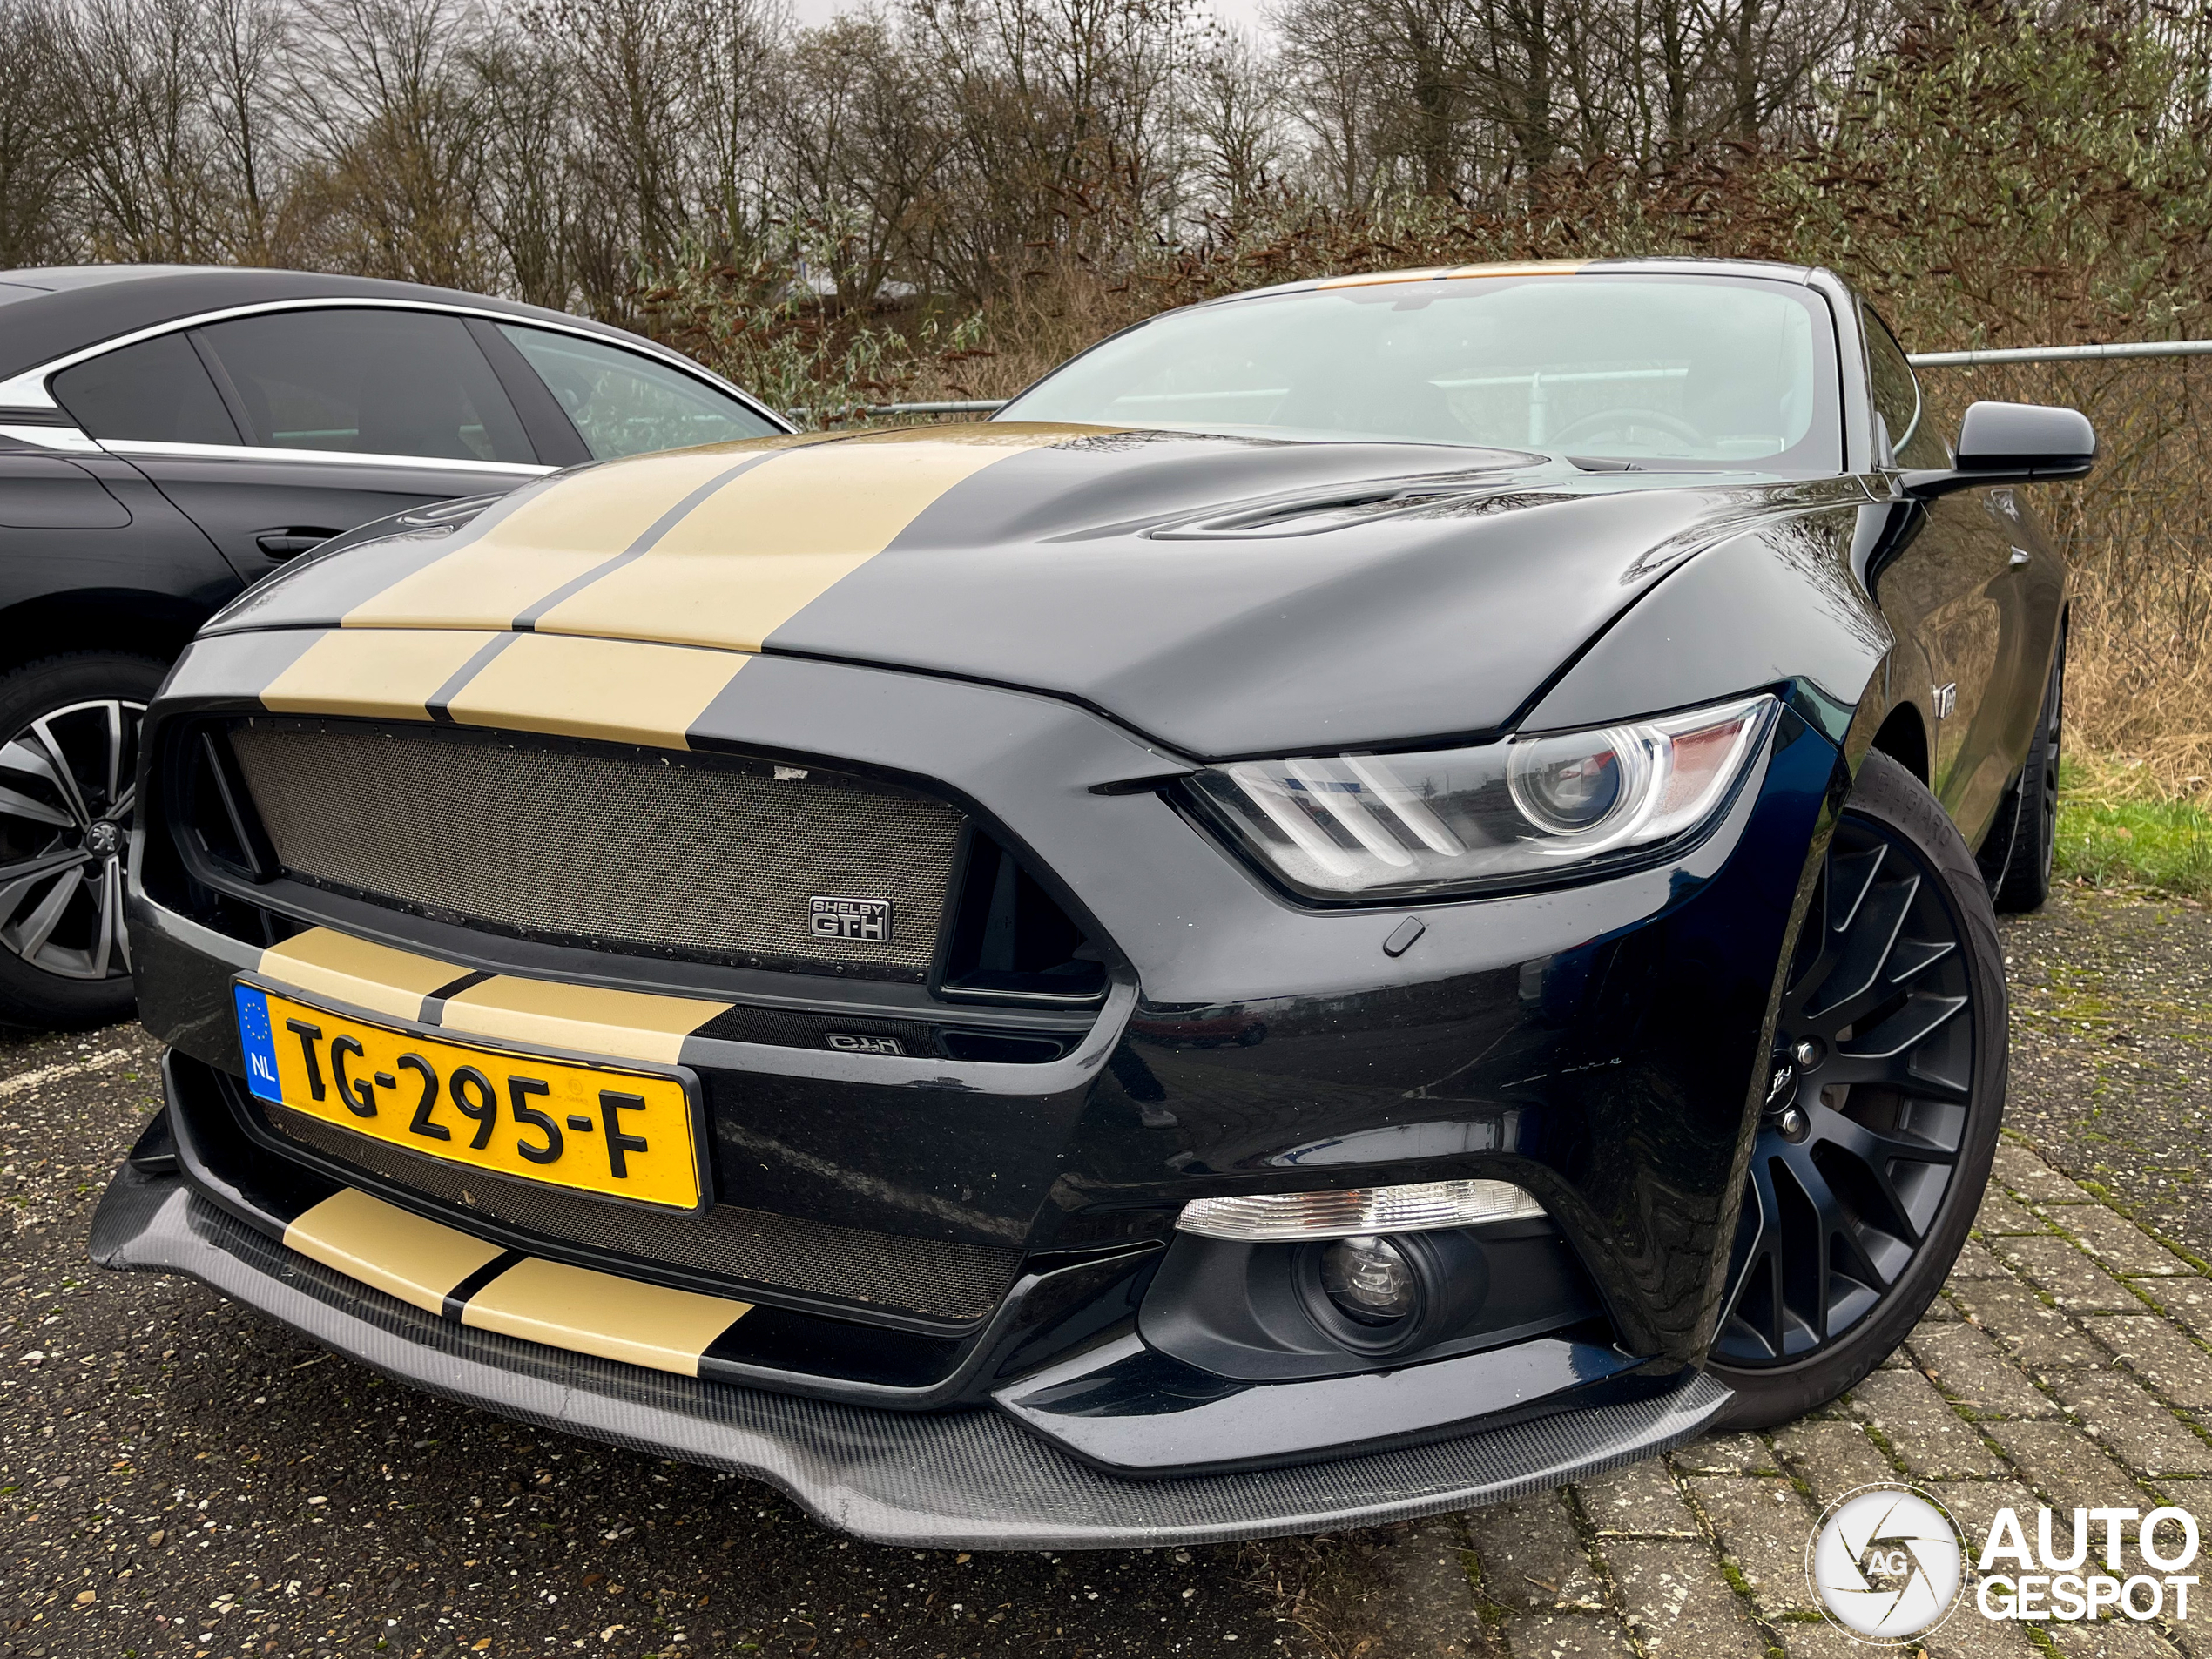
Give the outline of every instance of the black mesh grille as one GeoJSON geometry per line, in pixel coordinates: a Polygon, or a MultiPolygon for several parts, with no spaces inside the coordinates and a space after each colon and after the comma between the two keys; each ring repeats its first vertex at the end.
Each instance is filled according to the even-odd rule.
{"type": "Polygon", "coordinates": [[[917,792],[830,771],[460,729],[263,718],[241,723],[229,738],[260,815],[285,869],[302,879],[446,920],[591,948],[767,967],[803,967],[919,982],[934,954],[962,819],[955,809],[917,792]],[[889,901],[888,939],[826,940],[808,934],[809,900],[817,896],[889,901]]]}
{"type": "Polygon", "coordinates": [[[546,1238],[723,1278],[891,1308],[947,1320],[977,1320],[995,1309],[1012,1282],[1021,1253],[1013,1249],[882,1234],[727,1205],[717,1205],[701,1217],[677,1217],[581,1199],[555,1190],[490,1177],[417,1156],[283,1108],[267,1108],[270,1126],[330,1160],[453,1206],[546,1238]]]}

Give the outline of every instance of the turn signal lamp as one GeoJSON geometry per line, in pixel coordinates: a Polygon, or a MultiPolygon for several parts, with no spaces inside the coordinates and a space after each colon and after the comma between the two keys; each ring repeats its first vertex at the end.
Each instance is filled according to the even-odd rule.
{"type": "Polygon", "coordinates": [[[1474,1224],[1544,1217],[1546,1211],[1530,1194],[1511,1183],[1486,1179],[1460,1179],[1337,1190],[1199,1199],[1186,1203],[1176,1224],[1179,1231],[1221,1239],[1266,1244],[1453,1229],[1474,1224]]]}

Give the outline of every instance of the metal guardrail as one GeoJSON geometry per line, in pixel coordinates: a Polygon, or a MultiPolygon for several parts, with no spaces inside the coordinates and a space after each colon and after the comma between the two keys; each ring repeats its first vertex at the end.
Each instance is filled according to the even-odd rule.
{"type": "Polygon", "coordinates": [[[2144,359],[2212,354],[2212,341],[2176,341],[1983,349],[1956,352],[1908,354],[1908,361],[1914,368],[1964,367],[1993,364],[2092,361],[2113,359],[2144,359]]]}
{"type": "MultiPolygon", "coordinates": [[[[2212,340],[1980,349],[1966,351],[1908,354],[1908,361],[1917,368],[1925,368],[2022,363],[2161,358],[2212,354],[2212,340]]],[[[853,406],[832,412],[839,417],[994,413],[1011,400],[971,400],[853,406]]],[[[805,419],[812,410],[795,409],[786,412],[795,419],[805,419]]]]}
{"type": "MultiPolygon", "coordinates": [[[[844,407],[823,412],[826,418],[843,418],[854,415],[871,416],[900,415],[989,413],[1002,408],[1008,400],[968,400],[844,407]]],[[[786,415],[795,420],[805,420],[815,412],[807,407],[785,410],[786,415]]]]}

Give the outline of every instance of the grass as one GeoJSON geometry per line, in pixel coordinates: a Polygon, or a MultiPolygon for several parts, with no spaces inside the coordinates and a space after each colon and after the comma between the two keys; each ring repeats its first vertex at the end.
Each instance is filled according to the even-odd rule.
{"type": "Polygon", "coordinates": [[[2161,786],[2150,767],[2125,757],[2092,755],[2084,760],[2068,759],[2062,764],[2056,861],[2058,874],[2098,887],[2149,888],[2201,903],[2212,900],[2212,804],[2203,793],[2178,794],[2161,786]]]}

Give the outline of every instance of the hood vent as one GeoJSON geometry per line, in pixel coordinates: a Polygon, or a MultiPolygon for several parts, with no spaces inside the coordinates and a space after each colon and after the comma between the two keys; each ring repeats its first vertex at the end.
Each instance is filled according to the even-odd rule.
{"type": "MultiPolygon", "coordinates": [[[[1229,513],[1154,529],[1151,537],[1161,540],[1251,539],[1316,535],[1428,509],[1481,512],[1537,504],[1562,496],[1501,489],[1494,473],[1380,482],[1243,508],[1229,513]]],[[[1533,455],[1522,458],[1533,465],[1544,458],[1533,455]]]]}

